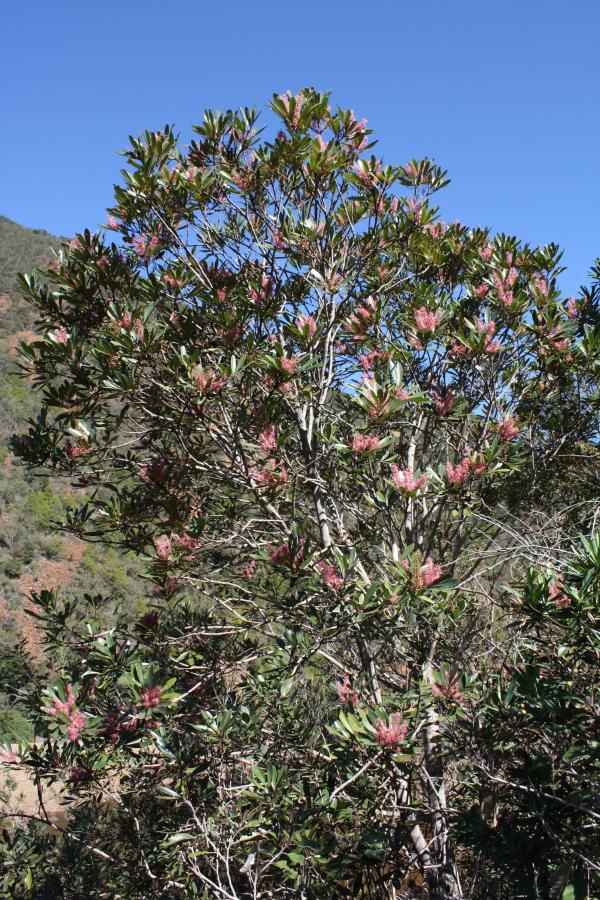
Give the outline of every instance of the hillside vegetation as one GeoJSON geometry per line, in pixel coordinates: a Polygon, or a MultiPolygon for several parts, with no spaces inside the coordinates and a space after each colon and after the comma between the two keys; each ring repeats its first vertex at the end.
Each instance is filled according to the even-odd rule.
{"type": "MultiPolygon", "coordinates": [[[[26,228],[0,215],[0,524],[0,613],[2,625],[0,643],[4,669],[12,671],[16,664],[10,651],[23,642],[41,666],[45,664],[40,639],[33,620],[26,613],[31,591],[58,588],[63,596],[75,598],[85,593],[95,594],[108,588],[121,612],[134,611],[142,596],[142,587],[138,577],[139,565],[134,557],[125,557],[114,550],[89,545],[62,534],[59,526],[67,507],[74,504],[75,498],[61,482],[16,464],[9,448],[10,435],[23,430],[28,419],[36,414],[39,401],[18,372],[18,346],[21,339],[31,339],[35,332],[35,311],[19,297],[16,282],[17,272],[30,272],[48,260],[64,239],[54,236],[43,230],[26,228]]],[[[29,725],[20,712],[10,708],[4,694],[0,693],[0,740],[17,740],[29,733],[29,725]]]]}

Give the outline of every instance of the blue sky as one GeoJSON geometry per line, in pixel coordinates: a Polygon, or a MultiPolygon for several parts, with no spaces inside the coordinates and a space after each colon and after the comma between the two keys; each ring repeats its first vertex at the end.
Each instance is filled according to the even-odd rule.
{"type": "Polygon", "coordinates": [[[558,242],[569,270],[561,281],[567,294],[577,289],[600,250],[600,143],[598,109],[600,81],[600,4],[594,0],[453,0],[361,0],[287,0],[137,2],[68,0],[5,0],[0,11],[1,69],[0,213],[27,225],[66,235],[103,223],[122,161],[114,152],[126,145],[128,134],[173,123],[185,135],[207,106],[264,105],[273,93],[309,85],[332,91],[334,101],[351,107],[375,129],[386,160],[397,163],[427,154],[448,169],[453,184],[440,195],[444,219],[489,226],[536,243],[558,242]]]}

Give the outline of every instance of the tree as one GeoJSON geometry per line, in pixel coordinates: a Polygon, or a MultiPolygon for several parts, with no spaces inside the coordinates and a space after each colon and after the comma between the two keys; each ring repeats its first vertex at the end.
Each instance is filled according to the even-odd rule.
{"type": "MultiPolygon", "coordinates": [[[[579,484],[569,503],[559,493],[585,457],[594,478],[598,428],[596,295],[592,290],[564,303],[557,286],[561,253],[440,219],[432,196],[447,183],[446,173],[428,159],[391,167],[375,157],[370,129],[350,111],[330,108],[328,96],[311,89],[274,97],[270,108],[282,127],[273,140],[264,138],[253,110],[207,114],[184,152],[170,127],[133,139],[106,229],[118,233],[118,243],[86,231],[66,245],[44,277],[21,280],[45,336],[25,349],[29,373],[42,394],[41,416],[15,445],[25,461],[63,474],[85,488],[88,500],[68,515],[71,531],[86,539],[119,545],[147,558],[151,598],[140,622],[102,623],[102,597],[66,604],[51,593],[37,596],[37,614],[57,664],[50,683],[32,688],[30,705],[47,740],[22,755],[40,780],[62,774],[76,798],[64,842],[45,854],[68,897],[127,891],[130,896],[281,897],[431,896],[536,896],[563,862],[588,876],[594,865],[587,836],[598,835],[592,789],[577,801],[585,850],[551,828],[523,887],[522,856],[509,864],[505,834],[491,840],[477,799],[510,791],[513,822],[529,774],[506,744],[503,678],[521,679],[537,664],[541,639],[571,615],[554,613],[575,530],[589,528],[593,485],[579,484]],[[532,565],[538,573],[534,594],[550,607],[546,622],[532,624],[530,607],[508,602],[506,584],[521,582],[532,565]],[[516,640],[514,626],[526,621],[536,637],[525,645],[516,640]]],[[[538,842],[546,810],[539,805],[529,810],[538,842]]],[[[573,785],[568,777],[558,787],[571,810],[573,785]]],[[[573,654],[584,634],[580,623],[573,633],[573,654]]],[[[558,747],[554,725],[543,740],[558,747]]],[[[22,838],[37,848],[37,831],[22,838]]],[[[596,622],[595,600],[585,611],[596,622]]]]}

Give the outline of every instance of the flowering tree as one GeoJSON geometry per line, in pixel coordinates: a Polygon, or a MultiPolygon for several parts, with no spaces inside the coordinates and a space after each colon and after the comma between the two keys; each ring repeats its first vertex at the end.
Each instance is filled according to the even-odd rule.
{"type": "MultiPolygon", "coordinates": [[[[431,197],[447,183],[445,173],[428,159],[393,167],[374,157],[370,129],[349,110],[331,109],[328,96],[311,90],[274,97],[270,107],[282,129],[268,141],[251,110],[206,114],[189,147],[180,151],[171,128],[133,140],[104,236],[84,232],[67,245],[43,279],[22,279],[45,336],[25,349],[29,373],[43,395],[41,416],[14,446],[25,461],[63,474],[84,488],[85,500],[67,524],[81,538],[114,543],[148,559],[147,612],[138,623],[104,620],[101,598],[86,597],[74,608],[48,592],[37,596],[37,616],[56,664],[29,696],[44,742],[22,752],[39,783],[61,775],[75,798],[65,840],[42,853],[68,896],[80,896],[99,883],[132,896],[256,897],[427,896],[439,899],[491,895],[492,886],[548,884],[562,863],[566,880],[593,868],[589,841],[577,850],[555,821],[543,841],[544,802],[528,809],[538,852],[510,861],[508,831],[518,838],[519,805],[530,786],[506,744],[507,684],[526,677],[537,647],[509,627],[527,621],[538,639],[569,621],[575,594],[563,585],[573,529],[590,527],[593,489],[575,478],[583,463],[593,469],[598,431],[596,289],[564,302],[557,288],[560,253],[441,220],[431,197]],[[493,831],[478,806],[487,795],[510,809],[512,826],[493,831]],[[545,611],[533,626],[531,606],[506,591],[533,567],[527,594],[545,611]],[[560,494],[569,477],[574,480],[569,503],[560,494]]],[[[590,795],[578,800],[581,833],[598,835],[590,795]]],[[[47,839],[31,828],[18,845],[26,856],[47,839]]],[[[583,624],[568,624],[575,654],[583,624]]],[[[567,775],[559,790],[577,791],[567,775]]],[[[509,727],[531,729],[514,715],[509,727]]],[[[21,882],[10,868],[11,891],[21,882]]]]}

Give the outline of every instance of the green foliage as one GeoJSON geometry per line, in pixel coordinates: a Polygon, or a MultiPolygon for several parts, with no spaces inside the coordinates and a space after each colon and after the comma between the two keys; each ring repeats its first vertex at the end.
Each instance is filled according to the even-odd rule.
{"type": "Polygon", "coordinates": [[[22,743],[29,743],[34,737],[32,724],[24,715],[17,710],[4,706],[0,705],[0,740],[3,744],[22,743]]]}

